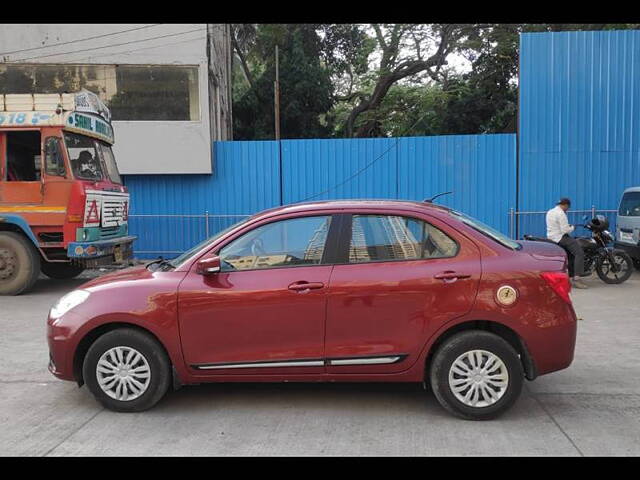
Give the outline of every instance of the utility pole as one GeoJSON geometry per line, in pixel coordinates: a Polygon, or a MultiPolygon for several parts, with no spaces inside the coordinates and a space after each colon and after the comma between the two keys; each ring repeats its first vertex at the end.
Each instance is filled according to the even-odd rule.
{"type": "Polygon", "coordinates": [[[275,139],[280,141],[280,120],[279,81],[279,58],[278,47],[276,44],[275,51],[275,70],[274,93],[275,115],[275,139]]]}

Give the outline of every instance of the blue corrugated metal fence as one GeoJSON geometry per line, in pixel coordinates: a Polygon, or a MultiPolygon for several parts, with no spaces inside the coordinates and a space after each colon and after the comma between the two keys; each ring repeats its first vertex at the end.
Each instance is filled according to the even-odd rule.
{"type": "MultiPolygon", "coordinates": [[[[616,210],[624,188],[640,184],[640,31],[530,33],[521,35],[520,56],[519,196],[518,207],[519,211],[539,211],[549,209],[558,198],[565,196],[572,198],[572,209],[589,210],[594,206],[599,210],[616,210]]],[[[530,220],[520,222],[519,234],[530,233],[536,228],[539,234],[545,223],[536,222],[532,226],[530,220]]],[[[607,212],[610,221],[615,222],[615,213],[607,212]]]]}
{"type": "Polygon", "coordinates": [[[464,135],[371,139],[293,140],[252,142],[215,142],[216,169],[213,175],[126,175],[126,183],[131,193],[130,232],[139,236],[135,246],[136,256],[142,258],[163,255],[170,257],[248,215],[273,206],[308,200],[348,198],[384,198],[420,200],[451,189],[454,194],[440,198],[438,202],[466,212],[508,233],[508,208],[515,203],[515,135],[464,135]]]}

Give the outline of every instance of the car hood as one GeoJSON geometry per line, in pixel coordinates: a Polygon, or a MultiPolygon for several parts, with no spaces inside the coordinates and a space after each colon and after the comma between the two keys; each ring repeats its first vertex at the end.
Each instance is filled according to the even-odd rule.
{"type": "Polygon", "coordinates": [[[140,265],[109,273],[93,279],[79,287],[82,289],[90,289],[93,287],[98,287],[106,284],[110,284],[118,282],[127,282],[148,279],[152,278],[153,272],[149,271],[144,265],[140,265]]]}
{"type": "Polygon", "coordinates": [[[564,262],[566,258],[566,253],[564,249],[556,244],[551,242],[522,240],[518,242],[523,246],[521,252],[528,254],[534,258],[541,260],[550,260],[564,262]]]}

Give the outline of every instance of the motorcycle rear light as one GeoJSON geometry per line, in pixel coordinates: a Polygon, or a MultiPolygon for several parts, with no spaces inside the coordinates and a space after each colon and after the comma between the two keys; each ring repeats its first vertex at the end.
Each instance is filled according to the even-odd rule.
{"type": "Polygon", "coordinates": [[[562,272],[544,272],[539,275],[547,282],[547,283],[557,295],[570,305],[572,302],[570,297],[571,285],[568,275],[562,272]]]}

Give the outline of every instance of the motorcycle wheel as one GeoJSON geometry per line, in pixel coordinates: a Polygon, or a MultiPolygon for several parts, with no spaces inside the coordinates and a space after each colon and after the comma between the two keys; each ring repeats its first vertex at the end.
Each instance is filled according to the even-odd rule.
{"type": "Polygon", "coordinates": [[[597,274],[602,281],[608,284],[619,284],[625,282],[631,275],[633,271],[633,262],[630,256],[626,252],[619,250],[614,250],[611,254],[616,267],[617,267],[615,273],[610,263],[608,257],[599,257],[597,261],[596,268],[597,274]]]}

